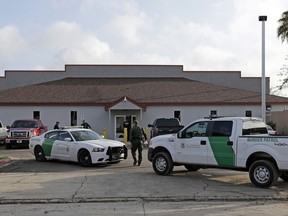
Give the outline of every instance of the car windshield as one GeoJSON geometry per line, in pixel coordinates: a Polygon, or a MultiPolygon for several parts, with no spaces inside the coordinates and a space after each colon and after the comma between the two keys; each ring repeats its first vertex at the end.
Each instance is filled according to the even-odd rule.
{"type": "Polygon", "coordinates": [[[73,136],[76,141],[81,141],[96,140],[101,139],[101,136],[97,133],[93,131],[87,130],[79,130],[75,131],[71,131],[72,136],[73,136]]]}
{"type": "Polygon", "coordinates": [[[36,121],[28,121],[23,120],[19,121],[15,121],[11,126],[11,128],[38,128],[38,125],[36,121]]]}

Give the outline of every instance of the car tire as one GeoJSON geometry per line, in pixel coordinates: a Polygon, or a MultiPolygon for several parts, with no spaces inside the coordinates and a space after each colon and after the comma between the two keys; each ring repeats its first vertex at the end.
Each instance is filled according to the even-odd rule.
{"type": "Polygon", "coordinates": [[[89,152],[88,151],[84,149],[85,150],[80,150],[78,154],[78,162],[81,166],[86,167],[91,166],[92,164],[91,156],[89,152]]]}
{"type": "Polygon", "coordinates": [[[153,166],[154,172],[160,175],[170,175],[173,170],[174,166],[174,164],[172,160],[170,155],[166,152],[158,152],[154,157],[152,162],[153,166]]]}
{"type": "Polygon", "coordinates": [[[283,181],[288,182],[288,171],[285,171],[281,173],[280,177],[283,181]]]}
{"type": "Polygon", "coordinates": [[[41,162],[47,161],[46,160],[46,159],[44,151],[42,147],[40,146],[36,146],[34,150],[34,153],[36,161],[41,162]]]}
{"type": "Polygon", "coordinates": [[[250,167],[249,171],[249,175],[251,182],[255,185],[259,187],[266,188],[272,186],[277,180],[279,176],[278,170],[274,164],[270,161],[264,160],[258,160],[260,161],[255,161],[250,167]]]}
{"type": "Polygon", "coordinates": [[[5,148],[7,149],[11,149],[12,147],[11,143],[5,143],[5,148]]]}
{"type": "Polygon", "coordinates": [[[188,171],[193,172],[197,171],[201,168],[200,167],[192,165],[184,165],[184,166],[188,171]]]}

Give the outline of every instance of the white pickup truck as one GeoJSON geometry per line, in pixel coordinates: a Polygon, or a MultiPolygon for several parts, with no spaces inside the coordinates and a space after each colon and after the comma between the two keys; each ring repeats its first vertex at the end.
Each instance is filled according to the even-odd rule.
{"type": "Polygon", "coordinates": [[[5,143],[5,141],[7,134],[7,129],[0,120],[0,142],[5,143]]]}
{"type": "Polygon", "coordinates": [[[260,187],[269,187],[276,183],[279,177],[286,182],[288,181],[288,137],[273,136],[269,136],[266,125],[260,118],[240,117],[224,117],[220,118],[213,118],[201,119],[193,122],[184,128],[176,134],[158,136],[151,139],[148,152],[148,160],[152,162],[154,171],[160,175],[170,175],[175,165],[184,165],[188,171],[196,171],[201,168],[224,168],[245,171],[249,171],[249,176],[252,183],[260,187]]]}

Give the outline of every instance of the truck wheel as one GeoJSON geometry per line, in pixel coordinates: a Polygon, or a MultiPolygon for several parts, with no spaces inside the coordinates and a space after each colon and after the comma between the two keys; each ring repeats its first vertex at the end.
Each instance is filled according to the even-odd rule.
{"type": "Polygon", "coordinates": [[[251,166],[249,170],[249,175],[251,182],[255,185],[263,188],[272,186],[277,180],[279,175],[276,167],[272,162],[265,160],[258,160],[260,161],[255,161],[251,166]]]}
{"type": "Polygon", "coordinates": [[[193,170],[194,172],[199,170],[200,168],[201,167],[190,165],[184,165],[184,166],[187,170],[192,172],[193,170]]]}
{"type": "Polygon", "coordinates": [[[5,148],[7,149],[11,149],[12,148],[11,143],[5,143],[5,148]]]}
{"type": "Polygon", "coordinates": [[[280,177],[283,181],[288,182],[288,171],[286,171],[282,172],[282,174],[280,176],[280,177]]]}
{"type": "Polygon", "coordinates": [[[78,162],[81,166],[86,167],[91,166],[92,164],[92,162],[90,154],[87,150],[81,150],[78,154],[78,162]]]}
{"type": "Polygon", "coordinates": [[[35,157],[36,161],[42,162],[46,161],[46,158],[43,150],[41,146],[36,146],[34,152],[35,157]]]}
{"type": "Polygon", "coordinates": [[[174,166],[173,162],[169,154],[165,152],[159,152],[154,156],[152,164],[153,164],[153,168],[156,173],[160,175],[170,175],[173,170],[174,166]]]}

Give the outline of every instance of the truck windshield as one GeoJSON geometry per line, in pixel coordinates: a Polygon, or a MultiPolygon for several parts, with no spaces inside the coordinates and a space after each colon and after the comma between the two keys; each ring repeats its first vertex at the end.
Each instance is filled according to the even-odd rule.
{"type": "Polygon", "coordinates": [[[11,128],[38,128],[38,125],[36,121],[24,121],[20,120],[22,121],[15,121],[11,126],[11,128]]]}
{"type": "Polygon", "coordinates": [[[245,121],[243,122],[243,126],[242,135],[251,135],[264,134],[268,134],[267,128],[265,123],[261,121],[255,121],[251,120],[249,121],[245,121]]]}

